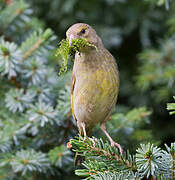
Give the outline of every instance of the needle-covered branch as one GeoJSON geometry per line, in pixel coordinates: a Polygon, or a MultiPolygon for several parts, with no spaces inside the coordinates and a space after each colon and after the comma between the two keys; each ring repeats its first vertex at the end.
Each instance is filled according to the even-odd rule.
{"type": "Polygon", "coordinates": [[[69,148],[78,153],[78,155],[85,157],[85,161],[81,164],[85,167],[84,168],[78,169],[74,172],[79,176],[83,176],[89,179],[93,178],[97,179],[102,176],[102,177],[109,176],[111,180],[113,176],[114,177],[118,177],[120,179],[124,178],[124,172],[126,177],[136,179],[153,177],[159,179],[174,178],[174,163],[175,143],[172,143],[170,148],[166,145],[167,152],[154,145],[149,143],[147,144],[141,144],[139,148],[136,150],[136,154],[132,155],[127,151],[123,153],[123,156],[119,153],[117,148],[111,147],[109,143],[105,142],[101,139],[93,138],[86,137],[86,139],[80,136],[73,139],[71,139],[69,143],[69,148]]]}

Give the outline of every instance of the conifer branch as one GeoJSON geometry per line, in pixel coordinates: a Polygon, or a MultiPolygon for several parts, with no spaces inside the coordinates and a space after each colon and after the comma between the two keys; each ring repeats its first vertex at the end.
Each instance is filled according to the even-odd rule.
{"type": "MultiPolygon", "coordinates": [[[[7,27],[14,21],[15,21],[15,19],[24,13],[26,13],[24,12],[28,9],[29,5],[22,0],[20,1],[15,1],[12,3],[11,3],[4,9],[3,10],[0,15],[0,21],[1,19],[0,24],[1,28],[5,29],[7,27]]],[[[28,15],[28,12],[27,13],[28,15]]]]}
{"type": "Polygon", "coordinates": [[[23,56],[21,60],[22,63],[26,58],[27,58],[33,54],[36,50],[46,42],[48,42],[48,39],[51,37],[52,33],[51,29],[47,29],[43,34],[41,30],[38,32],[38,35],[35,31],[22,45],[21,48],[23,51],[23,56]]]}
{"type": "Polygon", "coordinates": [[[80,136],[77,138],[71,139],[68,147],[71,148],[81,156],[85,156],[85,160],[82,164],[86,169],[78,169],[74,172],[79,176],[83,176],[88,178],[93,177],[97,180],[99,176],[112,176],[116,177],[120,174],[120,179],[124,178],[123,171],[127,177],[135,179],[141,179],[144,177],[148,178],[161,179],[168,179],[170,176],[170,179],[174,179],[174,161],[175,143],[172,143],[170,148],[166,145],[167,151],[162,150],[156,146],[150,143],[146,144],[141,144],[139,148],[136,151],[136,155],[130,155],[129,152],[125,153],[124,155],[120,155],[117,149],[110,146],[108,142],[105,143],[100,139],[86,137],[86,139],[80,136]]]}
{"type": "Polygon", "coordinates": [[[44,40],[43,38],[39,39],[33,46],[33,47],[30,48],[23,56],[21,60],[22,62],[29,56],[42,44],[44,40]]]}

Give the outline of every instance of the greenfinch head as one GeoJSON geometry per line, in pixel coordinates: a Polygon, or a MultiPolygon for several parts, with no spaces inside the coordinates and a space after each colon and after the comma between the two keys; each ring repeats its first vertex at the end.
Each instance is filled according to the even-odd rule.
{"type": "Polygon", "coordinates": [[[96,32],[90,25],[82,23],[78,23],[73,25],[67,30],[66,35],[69,41],[69,45],[71,46],[72,41],[76,39],[80,39],[79,38],[87,40],[87,42],[97,47],[100,45],[102,45],[102,41],[101,40],[96,33],[96,32]]]}

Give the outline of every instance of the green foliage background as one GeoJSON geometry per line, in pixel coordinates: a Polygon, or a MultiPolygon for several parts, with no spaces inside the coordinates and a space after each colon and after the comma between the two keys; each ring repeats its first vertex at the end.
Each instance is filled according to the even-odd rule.
{"type": "MultiPolygon", "coordinates": [[[[73,160],[74,154],[66,148],[66,143],[77,134],[76,125],[71,115],[70,104],[70,81],[72,62],[70,61],[67,73],[58,76],[60,59],[55,57],[55,51],[58,46],[58,42],[65,37],[65,33],[68,27],[73,24],[79,22],[87,23],[93,26],[103,41],[105,46],[115,57],[119,67],[120,75],[120,89],[118,101],[110,120],[107,125],[108,130],[114,139],[131,152],[135,153],[140,143],[146,143],[150,142],[162,147],[165,142],[169,145],[175,140],[175,135],[174,128],[175,124],[174,117],[169,115],[166,107],[168,102],[173,102],[175,76],[175,39],[174,35],[175,27],[175,5],[174,1],[168,0],[131,0],[90,0],[86,1],[72,0],[59,0],[55,1],[45,0],[33,0],[29,1],[19,0],[1,0],[0,3],[0,179],[38,179],[79,178],[73,175],[74,171],[73,160]]],[[[97,137],[101,137],[105,138],[97,126],[92,133],[97,137]]],[[[168,109],[173,110],[175,104],[169,103],[168,109]]]]}

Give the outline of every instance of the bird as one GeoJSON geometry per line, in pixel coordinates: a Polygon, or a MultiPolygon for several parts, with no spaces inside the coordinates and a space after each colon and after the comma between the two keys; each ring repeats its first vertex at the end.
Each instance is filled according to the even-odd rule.
{"type": "Polygon", "coordinates": [[[119,89],[119,73],[117,64],[115,59],[109,51],[105,48],[101,39],[97,34],[95,30],[89,25],[84,23],[76,23],[69,27],[66,32],[66,36],[68,39],[69,45],[71,46],[72,41],[79,38],[84,39],[94,46],[85,46],[75,53],[74,63],[72,72],[71,89],[71,106],[73,118],[76,120],[78,129],[80,134],[83,133],[84,137],[90,134],[91,130],[96,124],[100,123],[100,127],[109,140],[112,147],[116,146],[122,155],[123,150],[120,144],[114,141],[109,134],[106,129],[106,123],[110,118],[112,110],[116,103],[118,95],[119,89]]]}

